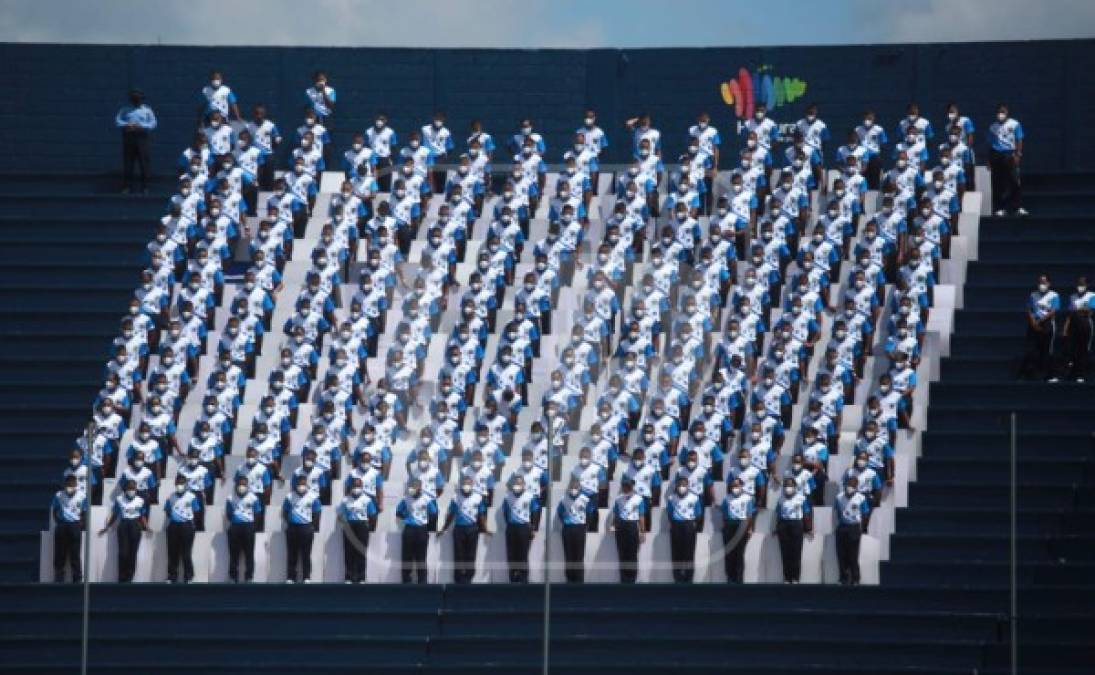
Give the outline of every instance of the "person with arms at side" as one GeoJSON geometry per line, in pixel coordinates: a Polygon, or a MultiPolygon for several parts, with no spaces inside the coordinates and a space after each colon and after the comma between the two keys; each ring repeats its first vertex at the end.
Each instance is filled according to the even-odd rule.
{"type": "Polygon", "coordinates": [[[871,507],[869,498],[858,490],[858,479],[851,475],[845,482],[843,492],[835,499],[833,511],[836,522],[836,546],[840,576],[840,584],[845,585],[860,585],[859,549],[862,535],[866,530],[866,518],[870,511],[871,507]]]}
{"type": "Polygon", "coordinates": [[[297,583],[297,569],[299,560],[302,574],[300,578],[304,583],[310,583],[312,546],[315,533],[319,531],[322,509],[318,491],[311,489],[305,477],[301,476],[294,480],[293,491],[285,497],[282,508],[283,516],[286,528],[287,548],[287,583],[297,583]]]}
{"type": "Polygon", "coordinates": [[[794,478],[788,477],[783,480],[782,492],[777,505],[777,522],[775,534],[779,540],[783,571],[784,583],[800,583],[803,541],[804,536],[812,536],[812,510],[808,495],[798,489],[794,478]]]}
{"type": "Polygon", "coordinates": [[[143,91],[134,87],[129,94],[129,105],[123,106],[118,112],[115,119],[115,126],[122,132],[123,156],[123,195],[137,190],[134,184],[134,165],[140,170],[140,193],[147,193],[147,185],[150,168],[150,150],[151,132],[157,128],[157,120],[153,110],[145,103],[143,91]]]}
{"type": "Polygon", "coordinates": [[[634,489],[634,481],[625,476],[621,484],[621,492],[616,498],[607,521],[609,531],[615,533],[620,579],[621,583],[636,583],[638,570],[638,548],[645,540],[645,535],[640,526],[640,521],[645,514],[646,509],[644,500],[634,489]]]}
{"type": "Polygon", "coordinates": [[[438,508],[435,498],[422,489],[422,482],[418,479],[413,479],[409,482],[406,494],[397,506],[396,516],[403,525],[401,540],[401,571],[402,583],[407,584],[412,582],[412,575],[418,584],[425,584],[427,580],[426,559],[429,541],[428,532],[436,527],[438,508]]]}
{"type": "MultiPolygon", "coordinates": [[[[724,554],[725,571],[728,583],[742,584],[744,580],[744,555],[746,546],[754,528],[756,505],[753,495],[745,492],[744,485],[741,477],[735,477],[730,484],[728,493],[722,502],[724,554]]],[[[744,451],[743,458],[748,462],[748,452],[744,451]]],[[[766,488],[766,483],[760,483],[762,489],[766,488]]],[[[763,478],[763,473],[757,474],[763,478]]]]}
{"type": "Polygon", "coordinates": [[[164,507],[167,516],[168,582],[177,584],[180,561],[183,567],[183,583],[190,583],[194,576],[192,553],[196,529],[195,517],[202,509],[202,500],[190,490],[187,478],[180,474],[175,481],[174,491],[165,502],[164,507]]]}
{"type": "MultiPolygon", "coordinates": [[[[229,561],[229,579],[234,583],[239,582],[238,565],[241,555],[245,561],[244,581],[248,583],[253,581],[255,566],[254,554],[256,523],[263,511],[263,500],[259,493],[253,492],[246,475],[237,475],[234,493],[227,498],[225,515],[228,525],[229,561]]],[[[249,454],[249,459],[257,457],[252,449],[249,454]]]]}
{"type": "Polygon", "coordinates": [[[99,532],[99,536],[105,535],[110,528],[117,525],[118,533],[118,583],[131,583],[134,576],[141,537],[144,532],[151,534],[148,524],[148,505],[145,499],[138,494],[136,481],[125,480],[123,490],[116,496],[110,516],[106,524],[99,532]]]}
{"type": "Polygon", "coordinates": [[[1014,215],[1025,216],[1029,214],[1022,206],[1022,199],[1020,170],[1025,140],[1024,130],[1020,122],[1010,117],[1007,105],[999,104],[996,110],[996,119],[989,128],[988,133],[991,147],[989,167],[991,172],[992,208],[996,216],[1014,215]]]}
{"type": "Polygon", "coordinates": [[[1069,298],[1068,312],[1062,330],[1062,334],[1069,352],[1069,375],[1078,383],[1084,383],[1090,372],[1090,361],[1093,339],[1093,313],[1095,313],[1095,293],[1089,290],[1086,277],[1081,275],[1078,279],[1074,293],[1069,298]]]}
{"type": "Polygon", "coordinates": [[[338,518],[343,527],[343,539],[345,570],[345,583],[352,584],[364,583],[366,579],[368,545],[371,532],[375,531],[378,512],[376,500],[365,491],[363,481],[359,478],[353,478],[349,492],[342,498],[337,510],[338,518]]]}
{"type": "Polygon", "coordinates": [[[592,521],[596,520],[598,516],[596,503],[591,497],[583,493],[578,479],[571,478],[566,492],[558,504],[557,514],[562,526],[562,538],[565,563],[565,575],[567,583],[583,583],[585,571],[584,559],[587,533],[593,530],[592,521]]]}
{"type": "Polygon", "coordinates": [[[1025,351],[1019,373],[1020,379],[1047,379],[1051,382],[1056,382],[1058,378],[1052,371],[1053,365],[1054,344],[1056,336],[1056,315],[1060,308],[1060,299],[1058,293],[1052,289],[1047,275],[1040,275],[1037,280],[1036,290],[1032,291],[1028,298],[1026,310],[1027,323],[1025,351]]]}
{"type": "Polygon", "coordinates": [[[76,475],[71,474],[66,477],[63,489],[57,491],[52,500],[51,513],[54,524],[54,554],[53,558],[54,582],[63,584],[66,564],[71,569],[71,583],[79,583],[82,579],[81,550],[81,535],[84,530],[88,508],[86,491],[78,489],[76,475]]]}

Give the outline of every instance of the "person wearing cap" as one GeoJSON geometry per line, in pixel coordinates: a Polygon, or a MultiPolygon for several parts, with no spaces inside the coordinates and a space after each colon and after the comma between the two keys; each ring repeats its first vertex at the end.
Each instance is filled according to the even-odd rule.
{"type": "Polygon", "coordinates": [[[616,498],[607,521],[608,530],[615,533],[620,579],[621,583],[635,583],[638,571],[638,551],[640,544],[645,541],[645,534],[639,526],[640,519],[645,515],[646,508],[644,500],[634,489],[634,481],[625,476],[621,483],[621,492],[616,498]]]}
{"type": "Polygon", "coordinates": [[[123,193],[135,192],[134,177],[134,166],[140,169],[140,191],[147,194],[147,183],[150,167],[150,134],[157,126],[157,119],[152,109],[145,103],[143,91],[135,87],[129,93],[129,104],[122,107],[118,112],[115,119],[115,126],[122,132],[123,166],[123,193]]]}
{"type": "Polygon", "coordinates": [[[375,531],[378,510],[376,502],[364,489],[363,481],[359,478],[354,478],[348,491],[337,508],[338,519],[343,526],[343,540],[345,571],[345,583],[364,583],[366,579],[367,554],[370,532],[375,531]]]}
{"type": "Polygon", "coordinates": [[[775,535],[779,540],[783,573],[785,583],[798,583],[800,579],[803,537],[808,534],[812,539],[812,510],[808,495],[799,489],[793,477],[785,477],[783,483],[782,492],[777,505],[777,521],[775,535]]]}
{"type": "Polygon", "coordinates": [[[180,561],[183,567],[183,584],[192,581],[194,574],[192,551],[196,529],[195,516],[202,511],[202,500],[189,488],[188,479],[183,475],[178,475],[175,481],[174,491],[165,502],[164,507],[168,522],[166,530],[167,534],[168,565],[167,578],[170,583],[177,583],[180,561]]]}
{"type": "Polygon", "coordinates": [[[86,490],[79,490],[76,474],[68,474],[65,480],[63,489],[57,491],[52,499],[51,512],[54,524],[54,555],[53,559],[54,581],[58,583],[63,582],[66,563],[71,568],[71,583],[79,583],[82,578],[82,571],[80,547],[81,541],[81,534],[85,526],[85,514],[88,509],[86,490]]]}
{"type": "Polygon", "coordinates": [[[124,481],[122,493],[116,496],[109,519],[103,528],[98,533],[99,537],[105,535],[110,528],[117,525],[118,535],[118,583],[128,583],[133,580],[142,532],[152,533],[148,525],[148,504],[144,498],[138,494],[137,485],[134,480],[129,479],[124,481]]]}

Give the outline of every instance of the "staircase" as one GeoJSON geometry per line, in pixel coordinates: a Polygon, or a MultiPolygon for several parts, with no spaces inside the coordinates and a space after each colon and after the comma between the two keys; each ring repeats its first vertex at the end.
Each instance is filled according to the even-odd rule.
{"type": "MultiPolygon", "coordinates": [[[[931,386],[931,401],[916,482],[910,485],[909,508],[898,509],[896,533],[891,540],[891,561],[882,563],[882,585],[997,589],[1005,597],[1010,580],[1010,413],[1017,413],[1018,486],[1017,490],[1018,582],[1023,591],[1089,593],[1095,586],[1095,434],[1095,388],[1089,384],[1020,382],[1015,377],[1024,346],[1024,303],[1039,273],[1047,273],[1065,302],[1079,275],[1095,273],[1095,235],[1090,214],[1095,207],[1095,177],[1088,175],[1027,177],[1025,187],[1030,218],[982,218],[978,260],[968,266],[963,308],[957,313],[950,355],[942,363],[942,379],[931,386]]],[[[1089,631],[1095,627],[1095,607],[1074,613],[1063,607],[1025,605],[1019,604],[1021,661],[1028,668],[1087,670],[1095,658],[1089,631]]],[[[1004,668],[1008,651],[1003,645],[990,653],[986,666],[1004,668]]]]}
{"type": "Polygon", "coordinates": [[[112,338],[118,334],[120,321],[145,263],[145,249],[156,217],[163,212],[170,188],[168,183],[152,182],[150,195],[118,195],[116,179],[95,176],[39,175],[5,175],[0,188],[0,493],[0,581],[36,581],[40,530],[47,524],[49,499],[58,487],[68,452],[91,412],[91,404],[101,385],[112,338]]]}

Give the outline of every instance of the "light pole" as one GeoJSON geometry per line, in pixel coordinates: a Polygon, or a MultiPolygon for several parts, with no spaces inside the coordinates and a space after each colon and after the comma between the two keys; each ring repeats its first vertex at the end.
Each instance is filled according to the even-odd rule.
{"type": "Polygon", "coordinates": [[[554,437],[556,413],[554,404],[549,404],[545,414],[548,422],[547,435],[547,470],[549,474],[549,479],[545,488],[543,504],[543,517],[546,521],[545,525],[543,567],[544,573],[544,604],[543,627],[543,662],[542,671],[543,675],[548,675],[549,671],[550,639],[550,573],[549,568],[552,525],[551,495],[552,479],[551,473],[552,469],[554,446],[554,437]]]}

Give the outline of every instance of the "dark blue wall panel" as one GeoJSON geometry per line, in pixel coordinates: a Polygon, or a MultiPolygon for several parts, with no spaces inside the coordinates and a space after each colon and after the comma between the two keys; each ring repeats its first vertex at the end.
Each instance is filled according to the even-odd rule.
{"type": "Polygon", "coordinates": [[[996,101],[1007,100],[1028,131],[1027,168],[1034,171],[1095,168],[1095,96],[1095,40],[1038,42],[831,47],[676,49],[564,51],[301,48],[216,48],[43,45],[0,44],[0,142],[2,171],[107,171],[115,169],[120,152],[111,120],[128,87],[143,86],[162,123],[153,149],[156,169],[165,172],[193,132],[200,89],[210,68],[223,68],[246,110],[263,101],[284,130],[294,128],[302,115],[303,93],[314,68],[326,68],[341,97],[335,124],[337,146],[344,147],[352,131],[362,129],[383,109],[401,135],[427,121],[435,108],[445,109],[460,141],[470,119],[478,117],[499,140],[513,131],[519,116],[532,115],[553,148],[548,158],[557,161],[586,105],[596,107],[611,137],[611,161],[625,158],[623,118],[648,109],[665,135],[666,156],[672,158],[683,149],[684,131],[699,110],[707,110],[726,136],[737,124],[733,108],[722,101],[718,86],[744,67],[753,72],[767,65],[773,74],[805,80],[806,95],[772,112],[780,121],[794,121],[806,100],[817,100],[838,141],[867,105],[873,107],[890,130],[909,100],[916,100],[937,125],[945,101],[958,100],[982,130],[988,124],[996,101]]]}

